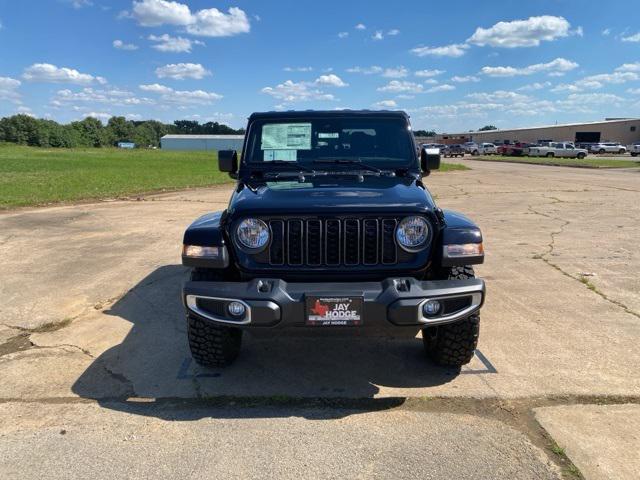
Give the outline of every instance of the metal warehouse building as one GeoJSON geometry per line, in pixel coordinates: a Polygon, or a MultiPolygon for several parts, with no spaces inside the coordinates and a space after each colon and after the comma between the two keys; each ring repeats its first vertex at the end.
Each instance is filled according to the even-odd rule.
{"type": "Polygon", "coordinates": [[[164,150],[181,150],[185,151],[206,150],[211,150],[215,151],[224,150],[241,150],[243,145],[244,135],[166,135],[161,138],[161,148],[164,150]]]}
{"type": "Polygon", "coordinates": [[[434,137],[435,143],[454,144],[467,141],[497,143],[498,144],[516,142],[536,143],[542,141],[601,142],[619,142],[625,145],[640,141],[640,119],[627,119],[607,119],[603,121],[534,127],[448,134],[439,134],[434,137]]]}

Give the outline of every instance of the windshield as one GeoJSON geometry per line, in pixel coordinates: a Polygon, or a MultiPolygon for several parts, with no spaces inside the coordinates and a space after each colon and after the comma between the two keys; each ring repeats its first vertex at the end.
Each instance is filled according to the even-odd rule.
{"type": "Polygon", "coordinates": [[[417,153],[414,149],[410,130],[406,120],[401,118],[317,118],[306,120],[257,120],[251,123],[244,160],[246,163],[267,165],[270,161],[276,163],[291,162],[292,167],[305,166],[321,169],[319,164],[346,161],[360,162],[380,168],[392,169],[417,167],[417,153]]]}

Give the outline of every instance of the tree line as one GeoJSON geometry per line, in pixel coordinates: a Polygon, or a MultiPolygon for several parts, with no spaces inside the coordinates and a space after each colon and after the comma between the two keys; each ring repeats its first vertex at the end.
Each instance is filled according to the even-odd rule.
{"type": "Polygon", "coordinates": [[[197,121],[181,120],[168,124],[153,120],[140,121],[128,120],[124,117],[118,116],[111,117],[105,125],[99,119],[91,117],[66,124],[61,124],[52,120],[39,119],[23,114],[0,118],[0,142],[6,142],[39,147],[108,147],[115,146],[120,142],[134,142],[137,147],[159,147],[161,137],[167,134],[244,134],[244,129],[236,130],[226,125],[215,122],[208,122],[201,124],[197,121]]]}

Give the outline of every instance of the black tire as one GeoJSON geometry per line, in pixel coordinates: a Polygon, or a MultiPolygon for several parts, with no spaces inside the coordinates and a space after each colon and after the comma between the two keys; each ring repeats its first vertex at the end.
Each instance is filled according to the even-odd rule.
{"type": "MultiPolygon", "coordinates": [[[[439,365],[460,367],[470,362],[474,355],[478,340],[480,323],[480,313],[475,313],[462,320],[449,324],[425,328],[422,332],[423,342],[426,354],[439,365]]],[[[475,277],[473,267],[469,266],[462,267],[450,267],[445,278],[452,279],[466,279],[475,277]]]]}
{"type": "Polygon", "coordinates": [[[583,153],[581,152],[577,154],[577,158],[580,159],[584,159],[586,155],[583,153]]]}
{"type": "MultiPolygon", "coordinates": [[[[188,313],[187,318],[188,341],[192,357],[199,365],[207,367],[224,367],[230,365],[238,357],[241,347],[243,330],[235,328],[215,325],[188,313]]],[[[218,271],[207,269],[194,269],[191,273],[191,281],[220,281],[224,278],[218,271]]]]}
{"type": "Polygon", "coordinates": [[[546,155],[547,158],[552,158],[554,157],[554,153],[552,152],[548,152],[546,155]]]}
{"type": "Polygon", "coordinates": [[[605,152],[605,150],[603,149],[601,149],[597,152],[600,154],[604,154],[605,152]]]}
{"type": "Polygon", "coordinates": [[[623,149],[619,149],[618,154],[622,154],[621,155],[625,153],[627,151],[623,149]]]}
{"type": "Polygon", "coordinates": [[[188,338],[191,354],[194,360],[200,365],[207,367],[224,367],[230,365],[237,357],[240,351],[242,340],[242,330],[236,328],[219,326],[211,324],[191,315],[188,315],[188,338]]]}
{"type": "Polygon", "coordinates": [[[633,152],[631,154],[632,157],[636,157],[638,154],[639,153],[633,152]]]}

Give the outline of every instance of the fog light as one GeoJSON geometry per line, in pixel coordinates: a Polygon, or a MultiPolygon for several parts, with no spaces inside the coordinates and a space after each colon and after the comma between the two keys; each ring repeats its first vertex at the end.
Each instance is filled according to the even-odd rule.
{"type": "Polygon", "coordinates": [[[243,317],[246,311],[246,308],[244,304],[236,301],[235,301],[228,303],[227,309],[229,313],[230,314],[235,317],[243,317]]]}
{"type": "Polygon", "coordinates": [[[423,306],[423,312],[425,316],[432,316],[436,315],[440,311],[441,307],[440,301],[436,300],[428,300],[423,306]]]}

